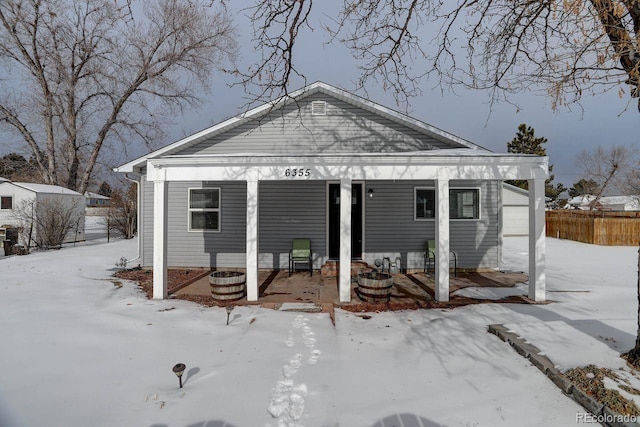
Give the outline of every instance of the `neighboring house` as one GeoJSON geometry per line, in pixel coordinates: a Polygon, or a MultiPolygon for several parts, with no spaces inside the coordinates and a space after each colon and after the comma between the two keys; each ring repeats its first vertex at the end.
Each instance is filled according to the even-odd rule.
{"type": "Polygon", "coordinates": [[[570,198],[567,202],[566,209],[590,210],[591,203],[595,200],[595,196],[589,195],[580,195],[582,196],[577,196],[570,198]]]}
{"type": "MultiPolygon", "coordinates": [[[[59,203],[73,211],[72,215],[78,219],[72,230],[67,233],[65,238],[64,243],[84,240],[84,224],[85,200],[83,195],[74,191],[58,186],[41,184],[5,181],[0,181],[0,227],[5,228],[7,226],[24,228],[19,236],[21,244],[27,245],[30,224],[21,223],[16,217],[16,211],[32,205],[34,212],[38,212],[38,207],[53,203],[59,203]]],[[[32,234],[32,241],[35,240],[36,234],[32,234]]],[[[35,228],[32,233],[37,233],[35,228]]]]}
{"type": "Polygon", "coordinates": [[[529,234],[529,191],[506,183],[502,183],[502,232],[504,236],[517,236],[529,234]]]}
{"type": "Polygon", "coordinates": [[[533,155],[498,154],[411,117],[318,81],[286,97],[253,109],[123,165],[115,170],[139,179],[141,265],[154,268],[154,298],[167,298],[167,267],[172,266],[228,267],[247,268],[247,300],[258,300],[258,269],[286,269],[292,238],[311,238],[316,270],[329,260],[340,261],[338,278],[341,301],[349,301],[351,293],[351,260],[358,259],[371,263],[381,257],[402,258],[402,269],[423,269],[426,240],[437,240],[436,300],[449,300],[449,249],[458,253],[458,267],[473,269],[498,269],[501,251],[500,223],[502,180],[528,179],[535,207],[534,232],[530,239],[530,298],[544,301],[544,184],[548,174],[548,158],[533,155]]]}
{"type": "Polygon", "coordinates": [[[601,198],[594,203],[594,208],[598,210],[615,211],[640,211],[640,196],[606,196],[601,198]]]}
{"type": "Polygon", "coordinates": [[[108,207],[110,204],[110,198],[106,196],[99,194],[91,192],[85,192],[86,206],[89,207],[108,207]]]}
{"type": "Polygon", "coordinates": [[[612,211],[640,211],[640,196],[603,196],[596,200],[596,196],[588,195],[578,196],[572,198],[567,202],[571,209],[589,210],[612,211]]]}

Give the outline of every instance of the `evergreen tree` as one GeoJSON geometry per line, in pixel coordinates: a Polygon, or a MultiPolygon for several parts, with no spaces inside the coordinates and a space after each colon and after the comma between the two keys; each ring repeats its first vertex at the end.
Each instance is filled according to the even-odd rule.
{"type": "Polygon", "coordinates": [[[112,193],[112,189],[110,185],[105,181],[103,181],[98,190],[98,194],[100,194],[107,197],[110,197],[112,193]]]}
{"type": "MultiPolygon", "coordinates": [[[[546,148],[542,145],[549,141],[544,137],[536,137],[535,132],[533,128],[523,123],[518,126],[518,130],[516,135],[511,142],[507,143],[508,152],[518,154],[534,154],[540,156],[546,156],[546,148]]],[[[555,186],[552,182],[555,176],[551,173],[553,169],[553,165],[549,165],[549,171],[550,175],[545,184],[545,196],[551,199],[552,203],[555,203],[559,197],[566,189],[563,184],[559,183],[555,186]]],[[[528,180],[512,180],[506,182],[512,185],[528,190],[528,180]]]]}
{"type": "Polygon", "coordinates": [[[8,179],[12,181],[35,182],[41,182],[41,178],[37,170],[37,166],[34,161],[33,157],[28,160],[23,156],[17,153],[8,153],[0,158],[0,177],[8,179]]]}
{"type": "Polygon", "coordinates": [[[574,197],[586,195],[594,195],[599,193],[600,186],[595,180],[591,179],[587,180],[583,178],[573,184],[573,185],[568,191],[569,197],[574,197]]]}

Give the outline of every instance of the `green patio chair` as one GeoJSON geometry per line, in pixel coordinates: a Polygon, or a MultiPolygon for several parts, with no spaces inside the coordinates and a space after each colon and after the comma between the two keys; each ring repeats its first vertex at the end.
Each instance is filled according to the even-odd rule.
{"type": "MultiPolygon", "coordinates": [[[[428,240],[427,243],[424,256],[425,256],[425,260],[424,271],[427,272],[429,266],[433,266],[434,272],[435,270],[436,254],[437,248],[435,240],[428,240]]],[[[454,268],[454,277],[457,277],[457,252],[450,250],[450,264],[453,260],[454,268]]]]}
{"type": "Polygon", "coordinates": [[[312,277],[313,269],[312,258],[311,245],[311,241],[308,239],[292,239],[292,248],[289,253],[289,277],[296,268],[296,264],[307,264],[309,273],[312,277]]]}

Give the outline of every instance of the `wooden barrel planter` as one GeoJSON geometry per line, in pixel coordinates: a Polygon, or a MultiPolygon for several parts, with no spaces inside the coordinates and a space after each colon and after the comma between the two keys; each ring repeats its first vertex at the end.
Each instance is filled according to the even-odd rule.
{"type": "Polygon", "coordinates": [[[375,303],[384,302],[388,302],[390,298],[393,284],[393,278],[390,274],[373,271],[372,272],[360,273],[358,276],[358,283],[357,294],[363,301],[375,303]]]}
{"type": "Polygon", "coordinates": [[[213,298],[220,301],[235,301],[241,299],[245,296],[246,288],[245,282],[246,278],[245,273],[237,271],[216,271],[209,275],[210,288],[213,298]]]}

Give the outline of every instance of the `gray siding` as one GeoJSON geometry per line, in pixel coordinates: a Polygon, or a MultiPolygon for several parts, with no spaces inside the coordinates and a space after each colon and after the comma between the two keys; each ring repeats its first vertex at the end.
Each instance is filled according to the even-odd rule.
{"type": "MultiPolygon", "coordinates": [[[[315,269],[326,261],[326,195],[327,187],[324,181],[287,182],[261,182],[259,189],[259,247],[261,268],[286,268],[292,238],[311,238],[315,269]]],[[[245,267],[246,216],[246,184],[242,182],[209,182],[206,186],[220,187],[222,191],[221,215],[222,231],[218,233],[187,232],[187,214],[188,188],[199,187],[202,183],[185,183],[171,182],[168,191],[168,266],[218,267],[245,267]]],[[[434,181],[367,181],[364,186],[364,193],[373,188],[375,197],[365,199],[364,248],[365,260],[371,263],[377,258],[402,256],[402,267],[421,268],[426,240],[435,238],[435,220],[415,221],[414,216],[414,187],[434,187],[434,181]]],[[[450,181],[450,188],[480,188],[480,220],[452,220],[450,224],[451,248],[458,253],[459,268],[498,268],[499,250],[499,212],[500,183],[493,181],[450,181]]],[[[153,251],[153,183],[144,182],[143,266],[151,266],[153,251]]]]}
{"type": "MultiPolygon", "coordinates": [[[[170,182],[168,186],[167,202],[168,206],[168,267],[217,267],[221,266],[236,267],[245,267],[246,229],[246,182],[170,182]],[[221,232],[188,232],[188,188],[217,187],[221,188],[221,232]]],[[[152,266],[153,256],[153,183],[146,182],[144,188],[144,250],[144,266],[152,266]]]]}
{"type": "MultiPolygon", "coordinates": [[[[434,187],[434,181],[368,181],[365,188],[374,190],[375,198],[366,200],[365,226],[366,232],[365,242],[366,260],[371,263],[374,259],[384,256],[396,257],[401,255],[403,267],[414,268],[422,268],[424,250],[427,240],[435,238],[435,220],[419,221],[414,220],[414,187],[434,187]]],[[[451,220],[450,225],[450,246],[458,255],[458,266],[464,268],[494,268],[498,266],[499,252],[498,227],[499,183],[492,181],[450,181],[450,188],[480,188],[480,205],[481,211],[479,220],[451,220]]]]}
{"type": "Polygon", "coordinates": [[[249,122],[173,153],[183,155],[202,154],[257,153],[284,154],[344,153],[363,152],[373,153],[380,152],[400,152],[422,150],[457,148],[461,147],[450,142],[446,143],[391,120],[324,94],[318,93],[285,107],[284,111],[273,111],[270,117],[265,117],[249,122]],[[311,115],[311,101],[327,101],[327,115],[311,115]]]}
{"type": "Polygon", "coordinates": [[[261,182],[259,190],[259,237],[260,267],[265,268],[288,268],[288,254],[291,247],[291,241],[295,238],[310,238],[312,245],[312,251],[314,255],[314,268],[320,268],[326,259],[326,185],[325,181],[288,182],[261,182]]]}

